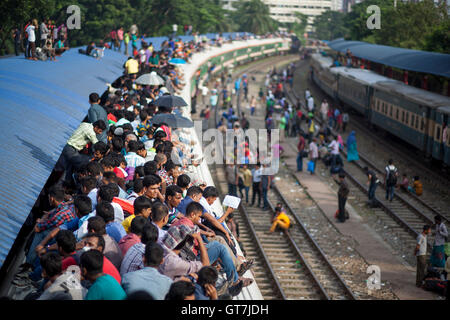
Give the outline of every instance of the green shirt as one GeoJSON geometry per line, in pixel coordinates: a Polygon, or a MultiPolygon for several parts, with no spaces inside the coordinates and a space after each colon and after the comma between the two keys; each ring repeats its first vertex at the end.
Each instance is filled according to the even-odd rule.
{"type": "Polygon", "coordinates": [[[80,125],[75,131],[66,143],[73,147],[78,151],[81,151],[85,146],[86,144],[90,143],[94,144],[99,141],[98,140],[92,124],[83,122],[80,125]]]}
{"type": "Polygon", "coordinates": [[[85,296],[85,300],[124,300],[127,296],[125,292],[121,286],[112,276],[106,274],[96,279],[96,280],[89,289],[87,295],[85,296]]]}
{"type": "Polygon", "coordinates": [[[286,118],[283,116],[280,120],[279,129],[285,129],[286,127],[286,118]]]}

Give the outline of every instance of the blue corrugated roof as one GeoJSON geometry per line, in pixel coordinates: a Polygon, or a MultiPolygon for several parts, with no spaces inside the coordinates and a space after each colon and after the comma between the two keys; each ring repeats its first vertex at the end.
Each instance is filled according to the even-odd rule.
{"type": "Polygon", "coordinates": [[[357,41],[348,41],[341,39],[331,41],[328,45],[331,49],[344,53],[349,49],[355,57],[364,59],[393,67],[411,71],[433,74],[450,78],[450,54],[446,54],[393,47],[373,44],[357,41]]]}
{"type": "Polygon", "coordinates": [[[56,62],[28,61],[23,56],[0,59],[0,128],[2,135],[0,142],[0,266],[1,267],[22,226],[49,176],[67,140],[86,115],[89,107],[88,96],[91,92],[103,93],[106,88],[105,82],[111,82],[123,73],[122,65],[127,58],[122,54],[107,50],[103,59],[99,60],[78,53],[78,47],[65,52],[56,62]]]}
{"type": "MultiPolygon", "coordinates": [[[[89,108],[88,95],[92,92],[102,93],[106,88],[106,83],[110,83],[123,73],[122,66],[126,59],[123,54],[107,49],[103,58],[99,60],[78,53],[78,48],[73,48],[64,53],[56,62],[48,61],[44,62],[26,60],[23,56],[0,59],[0,128],[2,135],[0,142],[0,266],[2,266],[22,226],[29,214],[63,149],[67,140],[85,117],[89,108]]],[[[145,38],[146,42],[152,42],[156,50],[160,50],[160,45],[167,37],[145,38]]],[[[183,41],[191,41],[194,36],[180,36],[183,41]]],[[[235,38],[237,33],[224,33],[223,36],[235,38]]],[[[214,38],[217,34],[206,34],[207,38],[214,38]]]]}

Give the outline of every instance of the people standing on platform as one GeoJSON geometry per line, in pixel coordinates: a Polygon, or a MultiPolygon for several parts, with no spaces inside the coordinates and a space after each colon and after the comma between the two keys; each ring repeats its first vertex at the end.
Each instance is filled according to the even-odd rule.
{"type": "Polygon", "coordinates": [[[343,223],[347,218],[348,220],[348,214],[346,213],[345,206],[348,196],[348,195],[350,191],[347,183],[345,180],[345,173],[341,172],[339,174],[339,184],[340,184],[338,192],[338,213],[337,217],[338,221],[343,223]]]}
{"type": "Polygon", "coordinates": [[[392,201],[394,197],[395,188],[397,184],[398,175],[398,171],[394,164],[392,159],[389,159],[388,164],[385,168],[385,180],[386,196],[386,200],[392,201]]]}
{"type": "Polygon", "coordinates": [[[327,120],[328,109],[329,111],[329,105],[326,99],[323,99],[320,109],[320,112],[322,116],[322,120],[325,124],[327,120]]]}
{"type": "Polygon", "coordinates": [[[252,170],[252,178],[253,182],[252,187],[252,199],[251,206],[255,206],[256,195],[258,195],[258,198],[257,207],[260,207],[261,203],[261,179],[262,169],[260,163],[257,163],[253,169],[252,170]]]}
{"type": "Polygon", "coordinates": [[[366,174],[368,178],[367,184],[369,185],[368,196],[369,206],[373,206],[376,205],[376,199],[375,192],[379,182],[378,178],[376,174],[373,170],[369,170],[368,166],[363,168],[365,169],[363,169],[366,174]]]}
{"type": "Polygon", "coordinates": [[[435,236],[432,251],[430,258],[430,262],[432,267],[440,268],[444,268],[446,260],[445,259],[445,253],[444,246],[448,237],[448,231],[445,225],[442,221],[442,217],[438,215],[434,217],[435,224],[434,225],[435,236]]]}
{"type": "Polygon", "coordinates": [[[269,208],[269,204],[267,196],[269,190],[270,190],[272,179],[273,178],[264,171],[268,171],[269,164],[264,164],[261,176],[261,190],[263,201],[263,210],[268,210],[269,208]]]}
{"type": "Polygon", "coordinates": [[[237,197],[237,193],[238,179],[237,169],[236,165],[232,164],[227,164],[226,169],[226,175],[228,186],[228,194],[237,197]]]}
{"type": "Polygon", "coordinates": [[[333,136],[333,140],[332,141],[328,146],[328,147],[331,151],[331,168],[333,168],[342,163],[342,161],[340,157],[339,144],[337,141],[337,137],[335,136],[333,136]]]}
{"type": "Polygon", "coordinates": [[[36,30],[38,27],[38,23],[36,19],[33,19],[31,24],[26,28],[26,30],[28,37],[28,47],[27,51],[28,59],[34,60],[38,60],[36,56],[36,30]]]}
{"type": "Polygon", "coordinates": [[[241,168],[239,170],[239,176],[241,180],[242,178],[242,184],[239,184],[239,191],[241,195],[241,198],[243,198],[242,188],[243,190],[244,188],[246,201],[247,205],[249,201],[249,190],[252,185],[252,173],[249,168],[247,164],[243,164],[241,168]]]}
{"type": "Polygon", "coordinates": [[[250,100],[250,114],[253,116],[255,112],[256,108],[257,101],[256,100],[255,96],[252,96],[250,100]]]}
{"type": "Polygon", "coordinates": [[[309,144],[309,156],[310,160],[313,164],[312,166],[312,170],[309,170],[311,168],[308,168],[308,169],[312,175],[314,174],[316,165],[317,164],[317,160],[319,156],[319,152],[316,140],[315,136],[309,144]]]}
{"type": "Polygon", "coordinates": [[[314,113],[314,100],[313,96],[310,95],[307,101],[307,105],[308,109],[309,112],[314,113]]]}
{"type": "Polygon", "coordinates": [[[353,130],[349,135],[347,138],[347,143],[346,141],[347,147],[347,160],[348,162],[355,161],[359,160],[359,157],[357,149],[356,132],[353,130]]]}
{"type": "Polygon", "coordinates": [[[342,115],[342,132],[345,133],[347,125],[349,121],[349,116],[348,112],[344,111],[342,115]]]}
{"type": "Polygon", "coordinates": [[[299,143],[298,141],[297,148],[298,152],[296,161],[297,163],[297,171],[299,172],[303,171],[303,159],[305,156],[305,150],[306,142],[304,137],[303,134],[300,134],[299,139],[299,143]]]}
{"type": "Polygon", "coordinates": [[[308,141],[310,144],[314,136],[315,130],[315,124],[314,117],[312,113],[309,113],[308,116],[309,116],[308,125],[308,141]]]}
{"type": "Polygon", "coordinates": [[[416,246],[414,252],[414,256],[415,254],[417,262],[416,277],[416,286],[421,287],[426,274],[427,264],[427,235],[431,233],[431,228],[429,225],[425,225],[421,234],[417,237],[416,242],[416,246]]]}

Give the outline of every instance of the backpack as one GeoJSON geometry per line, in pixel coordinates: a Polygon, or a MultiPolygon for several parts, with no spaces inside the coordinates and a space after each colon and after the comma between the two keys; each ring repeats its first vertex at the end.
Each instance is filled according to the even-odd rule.
{"type": "Polygon", "coordinates": [[[396,175],[397,171],[396,167],[394,170],[389,169],[389,166],[388,169],[387,184],[390,186],[395,186],[397,183],[397,177],[396,175]]]}

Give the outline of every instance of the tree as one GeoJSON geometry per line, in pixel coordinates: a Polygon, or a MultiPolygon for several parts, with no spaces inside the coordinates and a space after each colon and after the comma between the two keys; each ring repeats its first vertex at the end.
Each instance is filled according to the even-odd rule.
{"type": "Polygon", "coordinates": [[[336,11],[331,11],[329,10],[324,12],[314,20],[315,36],[317,39],[326,40],[331,40],[339,38],[344,37],[349,33],[348,29],[345,23],[345,13],[340,12],[336,11]]]}
{"type": "Polygon", "coordinates": [[[270,17],[269,7],[260,0],[251,0],[247,1],[238,1],[233,4],[236,9],[236,11],[232,13],[233,18],[235,22],[239,27],[239,30],[249,32],[256,34],[264,34],[275,31],[277,30],[278,24],[275,20],[270,17]]]}

